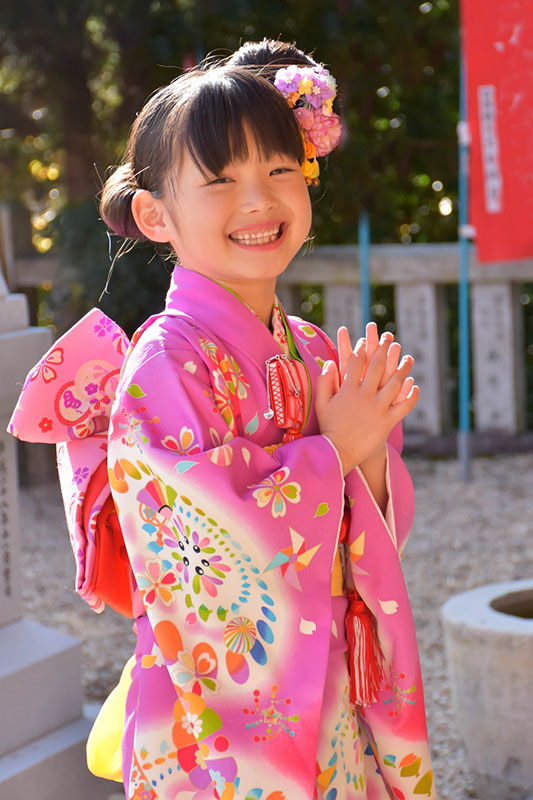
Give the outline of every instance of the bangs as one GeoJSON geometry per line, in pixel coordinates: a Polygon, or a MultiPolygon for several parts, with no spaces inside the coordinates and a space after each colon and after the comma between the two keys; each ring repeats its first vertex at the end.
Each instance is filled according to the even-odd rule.
{"type": "Polygon", "coordinates": [[[200,73],[194,83],[182,115],[178,140],[186,143],[187,148],[196,165],[206,177],[210,175],[218,176],[231,161],[246,161],[249,156],[245,126],[249,129],[261,158],[267,159],[277,154],[288,156],[301,163],[305,160],[301,133],[294,115],[286,100],[272,84],[252,70],[241,68],[216,68],[206,73],[200,73]]]}

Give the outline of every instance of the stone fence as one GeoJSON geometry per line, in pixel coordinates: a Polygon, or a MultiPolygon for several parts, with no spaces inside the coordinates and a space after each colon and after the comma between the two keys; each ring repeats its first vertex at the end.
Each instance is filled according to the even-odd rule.
{"type": "MultiPolygon", "coordinates": [[[[446,285],[458,284],[458,246],[452,243],[439,244],[373,245],[370,250],[371,284],[392,286],[394,290],[395,334],[406,352],[415,357],[414,377],[422,389],[419,402],[404,424],[407,433],[438,436],[451,429],[450,386],[450,351],[446,313],[446,285]]],[[[533,282],[533,259],[481,265],[476,261],[475,248],[471,247],[469,261],[471,312],[473,406],[475,416],[475,430],[513,435],[524,431],[526,423],[524,312],[520,299],[523,283],[533,282]]],[[[321,285],[323,294],[324,328],[334,339],[337,326],[346,324],[354,340],[362,333],[358,246],[320,246],[294,260],[279,281],[278,292],[287,310],[300,315],[300,287],[304,284],[321,285]]],[[[46,281],[53,283],[59,278],[56,259],[44,256],[17,258],[10,248],[8,210],[0,205],[0,239],[3,245],[3,268],[12,291],[26,291],[46,281]]]]}
{"type": "MultiPolygon", "coordinates": [[[[392,286],[394,291],[395,334],[405,350],[416,358],[413,374],[421,388],[420,401],[404,423],[407,432],[438,436],[450,428],[449,386],[451,369],[446,312],[445,286],[458,283],[458,245],[452,244],[373,245],[370,250],[371,284],[392,286]]],[[[509,434],[522,433],[526,424],[524,309],[520,302],[523,284],[533,281],[533,260],[506,262],[481,265],[476,261],[475,248],[470,248],[469,265],[472,355],[473,404],[476,431],[509,434]]],[[[305,284],[320,285],[323,293],[324,329],[334,338],[338,325],[346,324],[354,340],[361,335],[362,327],[358,246],[322,246],[294,260],[280,279],[278,293],[289,312],[299,313],[300,285],[305,284]]]]}

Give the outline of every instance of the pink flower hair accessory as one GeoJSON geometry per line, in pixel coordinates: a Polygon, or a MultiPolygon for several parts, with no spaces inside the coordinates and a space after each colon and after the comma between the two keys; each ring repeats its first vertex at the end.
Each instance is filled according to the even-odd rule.
{"type": "Polygon", "coordinates": [[[336,96],[336,81],[326,68],[321,66],[303,67],[297,64],[276,71],[274,85],[286,98],[294,112],[301,131],[304,144],[305,160],[301,167],[307,183],[313,185],[319,185],[319,168],[317,157],[329,154],[338,145],[341,134],[341,125],[339,116],[332,109],[333,101],[336,96]]]}

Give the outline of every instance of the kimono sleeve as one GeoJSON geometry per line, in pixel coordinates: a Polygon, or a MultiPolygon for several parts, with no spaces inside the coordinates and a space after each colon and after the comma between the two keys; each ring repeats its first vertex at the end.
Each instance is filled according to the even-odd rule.
{"type": "MultiPolygon", "coordinates": [[[[406,467],[401,457],[403,446],[403,433],[402,424],[398,423],[390,433],[387,443],[387,453],[386,482],[388,494],[388,503],[384,520],[396,545],[398,552],[402,555],[412,523],[414,514],[414,493],[412,483],[406,467]]],[[[318,327],[309,323],[305,324],[312,329],[326,348],[325,357],[333,361],[338,367],[339,359],[337,350],[331,339],[318,327]]],[[[361,471],[357,469],[355,473],[358,477],[351,482],[358,494],[362,492],[369,496],[365,499],[371,501],[375,506],[374,500],[361,471]]],[[[376,518],[379,519],[380,513],[376,505],[375,510],[376,518]]],[[[354,498],[351,498],[351,505],[353,506],[354,498]]]]}
{"type": "MultiPolygon", "coordinates": [[[[401,554],[412,519],[413,489],[408,473],[393,442],[399,431],[394,431],[388,446],[387,480],[389,491],[389,507],[384,517],[374,501],[360,470],[355,470],[346,478],[346,489],[352,508],[349,536],[349,561],[353,583],[373,617],[382,667],[380,688],[373,702],[357,708],[358,716],[367,732],[369,753],[373,755],[383,779],[391,788],[394,796],[412,797],[423,792],[435,800],[435,791],[427,736],[423,689],[414,622],[400,561],[401,554]]],[[[375,776],[369,775],[369,787],[375,776]]]]}
{"type": "Polygon", "coordinates": [[[282,790],[293,799],[313,796],[316,745],[331,632],[331,572],[344,506],[344,482],[337,452],[327,438],[317,434],[274,448],[264,448],[250,436],[233,436],[217,408],[207,367],[193,348],[162,350],[146,358],[129,361],[122,376],[112,414],[108,458],[110,482],[132,568],[154,636],[175,692],[174,719],[204,719],[197,727],[177,724],[172,728],[178,761],[183,772],[201,769],[187,754],[192,746],[209,745],[209,737],[222,733],[229,743],[226,757],[234,760],[236,775],[248,770],[254,758],[271,791],[282,790]],[[244,726],[243,698],[265,697],[272,706],[273,689],[292,712],[261,717],[266,722],[244,726]],[[196,682],[182,663],[192,664],[203,653],[203,672],[196,682]],[[275,767],[271,774],[263,768],[266,762],[275,767]],[[252,749],[259,735],[262,748],[252,749]]]}
{"type": "MultiPolygon", "coordinates": [[[[414,514],[414,494],[411,480],[401,456],[403,442],[402,427],[399,423],[391,432],[387,442],[386,480],[388,492],[388,503],[385,516],[377,505],[361,470],[357,468],[346,475],[345,494],[351,510],[347,555],[349,578],[372,615],[373,627],[381,656],[381,685],[374,702],[356,707],[358,720],[365,730],[368,744],[364,754],[375,757],[377,771],[367,771],[367,797],[383,796],[383,780],[389,789],[388,794],[395,797],[411,797],[424,794],[435,800],[435,790],[427,737],[422,683],[414,624],[400,561],[414,514]]],[[[322,356],[338,363],[338,355],[333,343],[317,328],[313,328],[325,346],[322,356]]]]}

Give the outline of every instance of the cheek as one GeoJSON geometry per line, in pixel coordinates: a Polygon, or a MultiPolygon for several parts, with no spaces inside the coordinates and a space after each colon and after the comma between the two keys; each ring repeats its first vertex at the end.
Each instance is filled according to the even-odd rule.
{"type": "Polygon", "coordinates": [[[312,221],[312,207],[307,185],[305,185],[303,193],[300,196],[300,203],[297,207],[300,209],[300,213],[302,228],[304,228],[306,236],[310,232],[312,221]]]}

